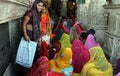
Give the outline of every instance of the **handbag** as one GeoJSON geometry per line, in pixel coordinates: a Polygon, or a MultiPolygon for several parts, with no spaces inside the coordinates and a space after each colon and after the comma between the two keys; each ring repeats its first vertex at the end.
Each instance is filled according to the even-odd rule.
{"type": "Polygon", "coordinates": [[[26,41],[22,36],[18,49],[16,59],[16,63],[22,65],[23,67],[30,68],[32,65],[35,53],[37,45],[37,42],[31,41],[26,41]]]}

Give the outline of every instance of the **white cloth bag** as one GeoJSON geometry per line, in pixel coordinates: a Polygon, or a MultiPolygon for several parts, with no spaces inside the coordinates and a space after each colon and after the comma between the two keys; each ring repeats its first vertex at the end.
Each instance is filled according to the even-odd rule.
{"type": "Polygon", "coordinates": [[[24,40],[23,36],[22,38],[19,45],[16,58],[16,63],[21,65],[27,68],[30,68],[32,66],[35,53],[37,45],[37,42],[32,41],[28,41],[24,40]]]}

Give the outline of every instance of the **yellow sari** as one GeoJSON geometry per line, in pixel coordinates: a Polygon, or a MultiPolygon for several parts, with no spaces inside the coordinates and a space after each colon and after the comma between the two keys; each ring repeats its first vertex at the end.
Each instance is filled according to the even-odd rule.
{"type": "Polygon", "coordinates": [[[111,64],[108,62],[101,47],[94,47],[90,49],[90,59],[84,66],[81,72],[81,76],[113,76],[113,72],[111,64]]]}
{"type": "Polygon", "coordinates": [[[63,70],[64,69],[68,69],[65,71],[69,72],[72,72],[73,71],[71,63],[72,63],[72,52],[71,48],[65,48],[65,49],[61,51],[58,58],[56,59],[54,59],[50,60],[50,67],[51,71],[62,73],[64,73],[63,70]]]}

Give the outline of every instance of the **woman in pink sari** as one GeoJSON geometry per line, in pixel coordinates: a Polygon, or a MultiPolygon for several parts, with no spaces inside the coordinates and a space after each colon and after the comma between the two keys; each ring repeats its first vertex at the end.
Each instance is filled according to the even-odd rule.
{"type": "Polygon", "coordinates": [[[89,60],[89,54],[88,50],[87,50],[79,39],[75,39],[72,44],[72,56],[73,54],[72,58],[73,72],[76,73],[80,73],[82,68],[83,68],[84,64],[89,60]]]}
{"type": "Polygon", "coordinates": [[[87,50],[88,48],[88,50],[93,47],[98,46],[100,46],[100,44],[96,42],[95,37],[91,34],[89,34],[85,42],[85,46],[87,50]]]}

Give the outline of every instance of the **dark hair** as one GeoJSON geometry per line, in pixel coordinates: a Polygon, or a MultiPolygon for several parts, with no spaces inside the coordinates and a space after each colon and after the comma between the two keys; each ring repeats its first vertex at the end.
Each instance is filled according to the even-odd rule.
{"type": "Polygon", "coordinates": [[[94,35],[95,34],[95,30],[93,29],[89,29],[87,32],[88,36],[90,34],[94,35]]]}
{"type": "Polygon", "coordinates": [[[86,39],[88,35],[86,32],[82,32],[80,36],[81,38],[86,39]]]}
{"type": "Polygon", "coordinates": [[[47,7],[45,3],[42,4],[44,5],[42,6],[47,7]]]}
{"type": "Polygon", "coordinates": [[[37,4],[44,1],[41,0],[35,0],[37,4]]]}
{"type": "Polygon", "coordinates": [[[37,8],[36,5],[39,3],[43,3],[42,0],[35,0],[33,4],[31,9],[33,10],[37,8]]]}

